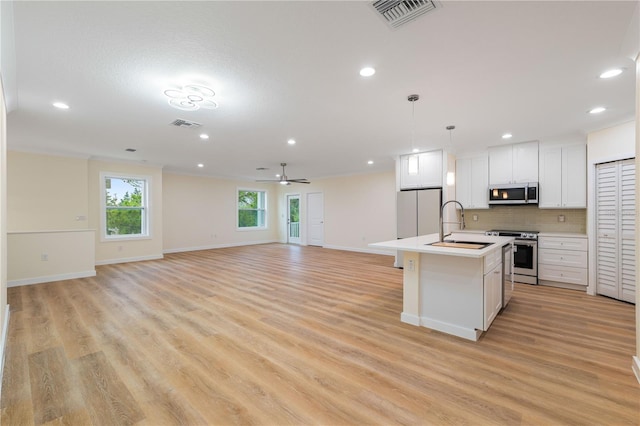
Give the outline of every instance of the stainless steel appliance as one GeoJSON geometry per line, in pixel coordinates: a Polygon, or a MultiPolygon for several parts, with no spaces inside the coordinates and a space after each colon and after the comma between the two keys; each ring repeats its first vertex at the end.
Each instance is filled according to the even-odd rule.
{"type": "Polygon", "coordinates": [[[537,182],[531,182],[529,183],[506,184],[500,185],[490,185],[489,190],[489,205],[514,204],[538,204],[539,193],[537,182]]]}
{"type": "MultiPolygon", "coordinates": [[[[409,190],[399,191],[397,194],[397,238],[400,239],[435,233],[439,233],[439,223],[440,209],[442,202],[442,191],[439,187],[435,189],[409,190]]],[[[403,267],[403,259],[402,252],[397,252],[395,267],[403,267]]]]}
{"type": "Polygon", "coordinates": [[[538,265],[538,242],[537,244],[538,235],[538,231],[515,231],[494,230],[485,232],[486,235],[497,236],[506,236],[515,237],[513,257],[513,271],[514,281],[524,283],[538,285],[538,279],[537,273],[538,265]]]}
{"type": "Polygon", "coordinates": [[[502,308],[504,309],[510,301],[513,291],[514,287],[513,276],[513,246],[510,244],[505,244],[502,249],[502,263],[503,267],[502,288],[502,308]]]}

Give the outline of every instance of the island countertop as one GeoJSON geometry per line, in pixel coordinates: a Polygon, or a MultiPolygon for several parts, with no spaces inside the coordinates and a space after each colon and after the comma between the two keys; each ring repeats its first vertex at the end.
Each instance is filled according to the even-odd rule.
{"type": "Polygon", "coordinates": [[[516,239],[512,237],[506,237],[488,236],[476,234],[462,233],[454,233],[444,238],[446,242],[451,240],[484,243],[494,243],[482,249],[471,249],[444,247],[429,245],[439,241],[439,235],[435,233],[421,236],[368,244],[371,247],[382,248],[413,252],[445,255],[466,257],[479,258],[483,257],[490,252],[512,242],[516,239]]]}

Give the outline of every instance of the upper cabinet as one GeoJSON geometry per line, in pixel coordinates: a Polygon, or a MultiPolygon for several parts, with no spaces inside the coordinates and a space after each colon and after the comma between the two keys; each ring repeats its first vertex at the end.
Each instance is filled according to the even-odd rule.
{"type": "Polygon", "coordinates": [[[586,150],[586,145],[582,144],[555,145],[549,146],[541,145],[540,149],[539,170],[539,208],[586,208],[586,186],[587,181],[586,150]]]}
{"type": "Polygon", "coordinates": [[[412,189],[438,187],[443,187],[442,177],[443,173],[443,152],[440,150],[425,152],[400,156],[400,189],[412,189]]]}
{"type": "Polygon", "coordinates": [[[489,208],[488,201],[488,185],[489,163],[487,154],[466,158],[460,158],[456,160],[456,199],[463,205],[465,209],[485,209],[489,208]]]}
{"type": "Polygon", "coordinates": [[[507,145],[497,146],[489,148],[489,185],[515,183],[538,182],[538,141],[507,145]]]}

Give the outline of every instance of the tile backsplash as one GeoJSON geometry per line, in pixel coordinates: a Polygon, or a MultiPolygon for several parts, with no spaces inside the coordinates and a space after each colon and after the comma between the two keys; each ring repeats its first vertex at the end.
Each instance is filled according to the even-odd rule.
{"type": "Polygon", "coordinates": [[[586,233],[586,209],[540,209],[536,206],[493,206],[489,209],[475,210],[469,209],[465,211],[466,230],[489,230],[493,229],[549,232],[586,233]],[[559,216],[564,216],[564,222],[559,221],[559,216]],[[478,217],[477,221],[472,220],[474,215],[478,217]]]}

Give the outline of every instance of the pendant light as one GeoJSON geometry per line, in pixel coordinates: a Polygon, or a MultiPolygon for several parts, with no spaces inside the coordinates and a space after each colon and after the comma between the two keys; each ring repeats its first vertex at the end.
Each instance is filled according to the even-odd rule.
{"type": "MultiPolygon", "coordinates": [[[[449,171],[448,171],[446,176],[446,180],[447,186],[451,186],[455,185],[455,172],[449,171]]],[[[449,149],[452,149],[452,132],[455,128],[455,126],[453,125],[449,125],[445,127],[447,128],[445,129],[449,131],[450,140],[449,141],[449,149]]]]}
{"type": "Polygon", "coordinates": [[[418,156],[414,154],[418,151],[417,150],[414,145],[415,123],[415,102],[419,100],[419,94],[413,94],[408,96],[408,100],[412,105],[412,124],[411,143],[411,147],[413,155],[409,156],[408,161],[408,174],[413,175],[417,175],[419,167],[418,164],[418,156]]]}

